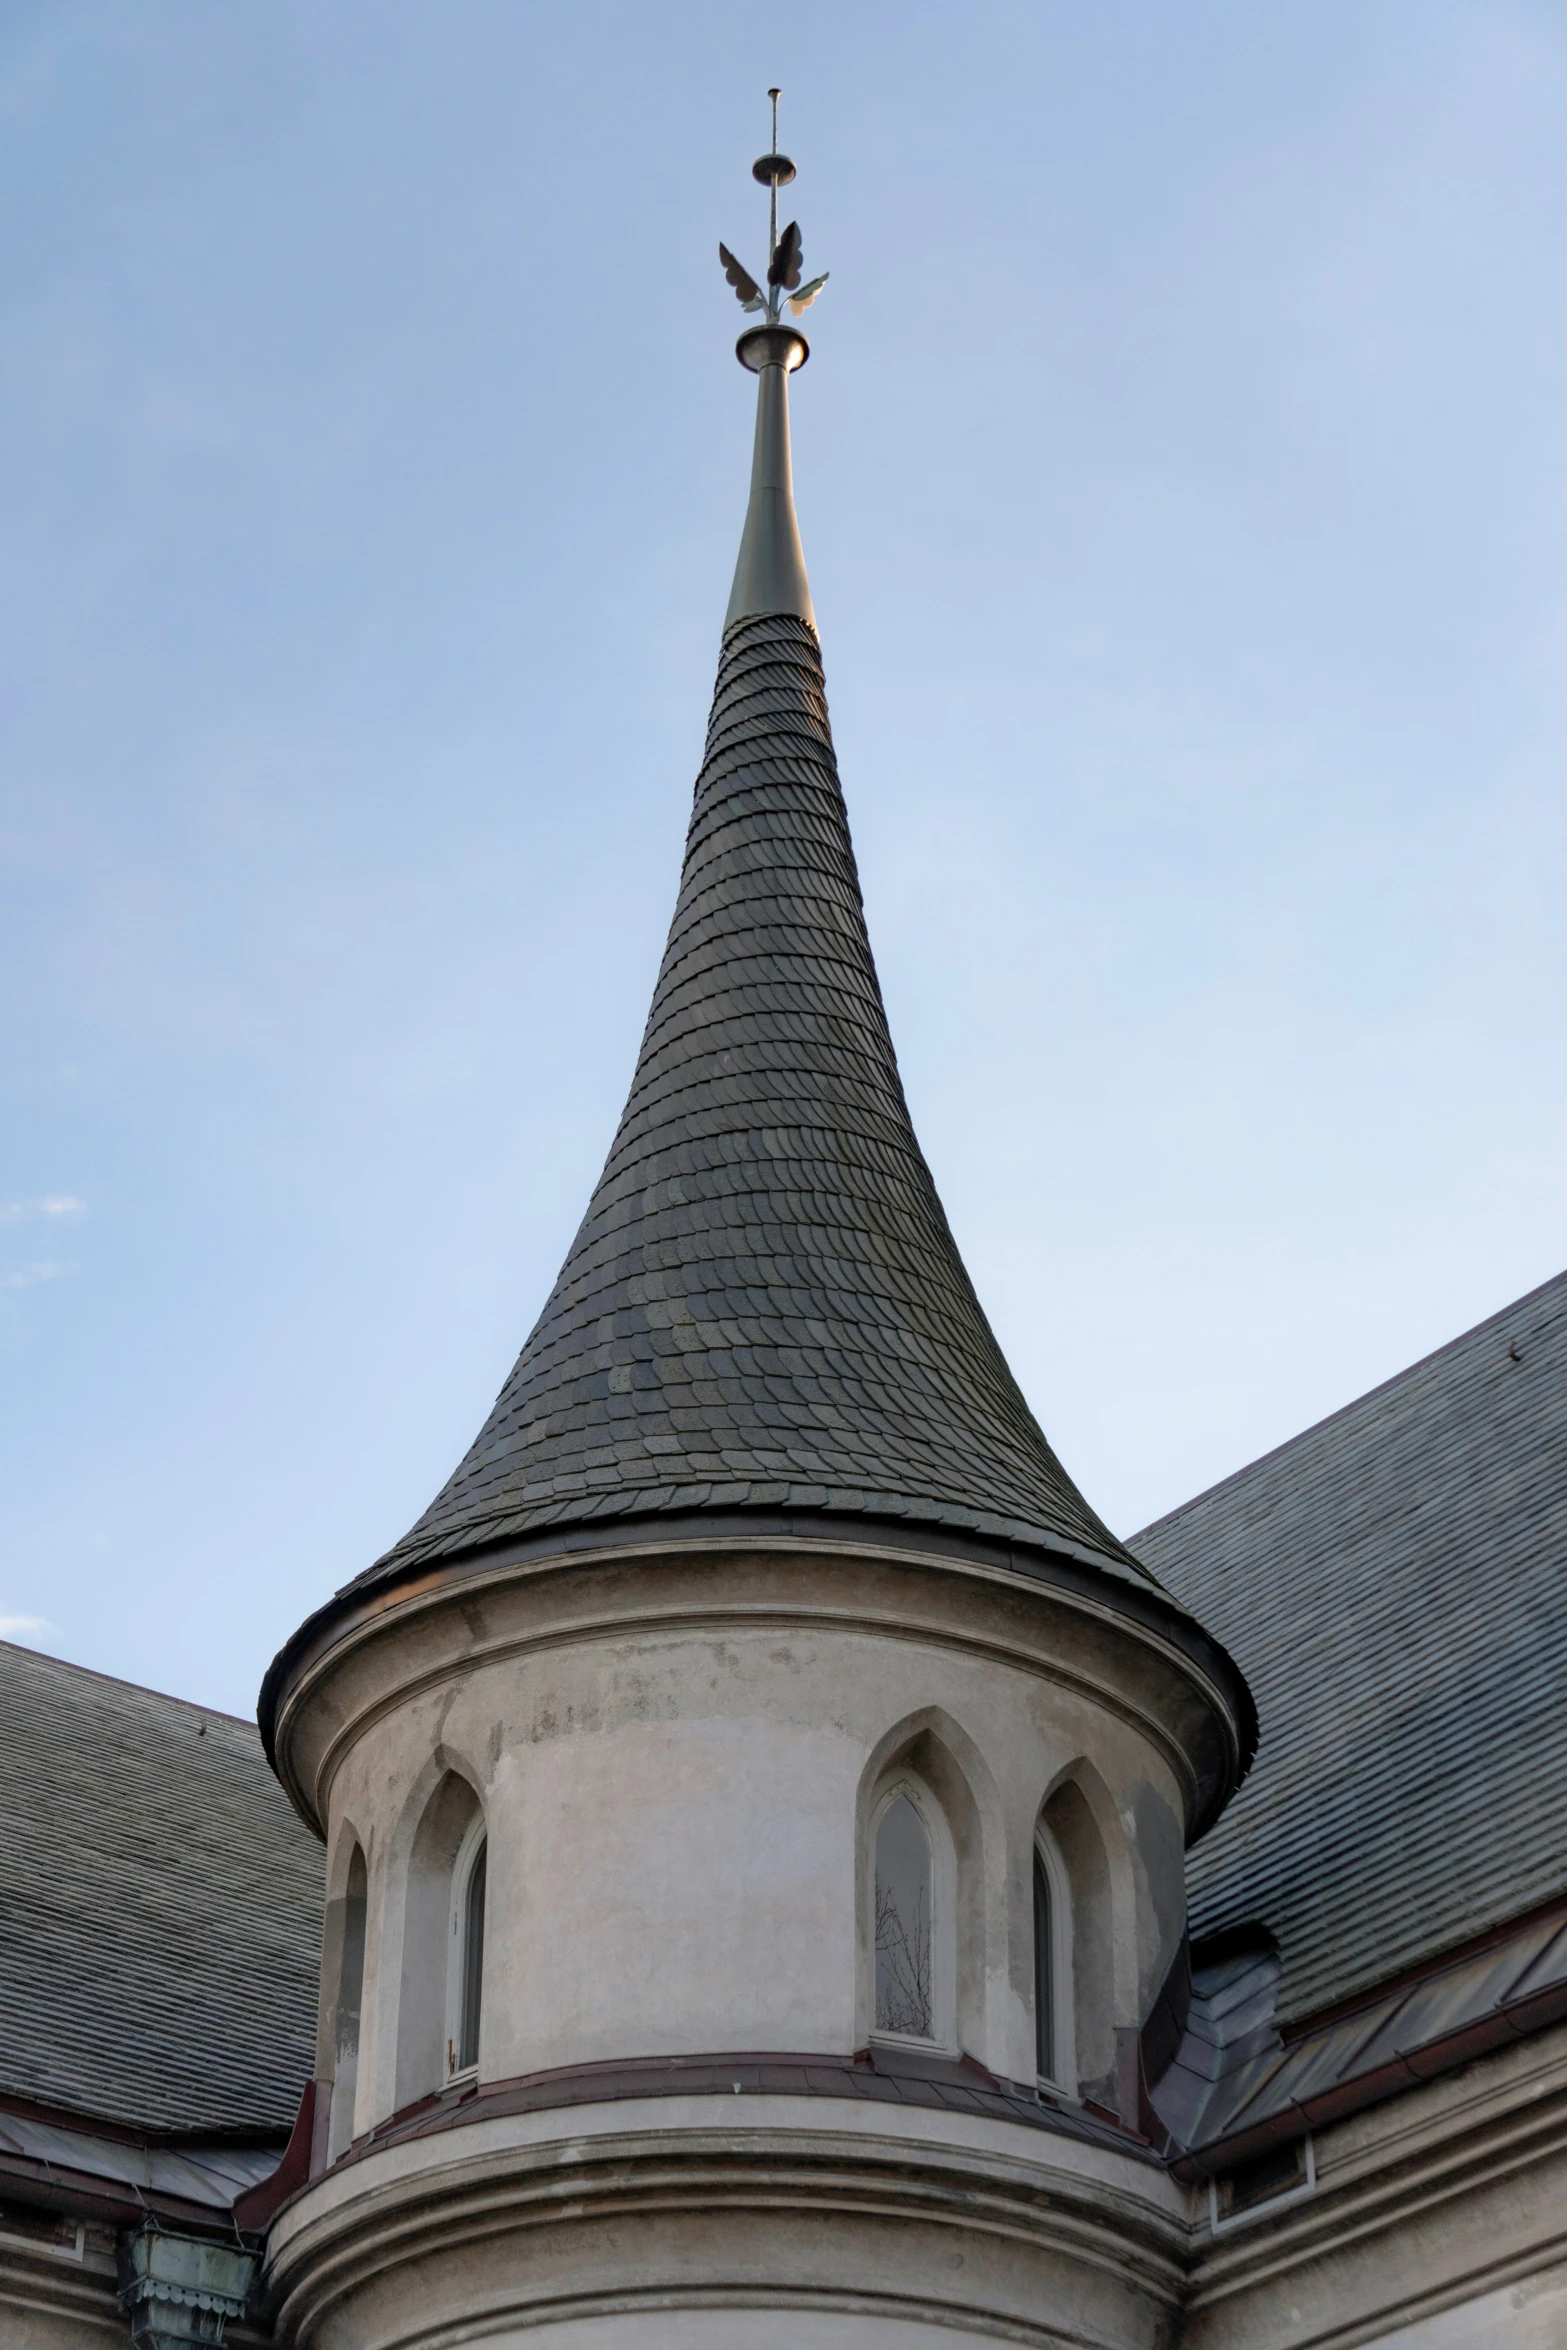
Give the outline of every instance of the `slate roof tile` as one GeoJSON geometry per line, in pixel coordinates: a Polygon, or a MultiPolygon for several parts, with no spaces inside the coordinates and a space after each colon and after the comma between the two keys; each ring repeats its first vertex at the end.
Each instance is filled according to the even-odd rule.
{"type": "Polygon", "coordinates": [[[1132,1538],[1136,1550],[1238,1661],[1258,1700],[1262,1740],[1251,1778],[1188,1862],[1194,1935],[1259,1920],[1277,1937],[1285,1963],[1278,2013],[1286,2025],[1331,2007],[1567,1890],[1567,1287],[1565,1273],[1132,1538]]]}
{"type": "Polygon", "coordinates": [[[323,1872],[321,1848],[296,1816],[265,1761],[256,1726],[0,1642],[0,1718],[5,1746],[0,1801],[0,2094],[151,2131],[273,2130],[286,2135],[313,2067],[323,1872]]]}
{"type": "Polygon", "coordinates": [[[740,621],[725,637],[676,910],[625,1112],[582,1226],[549,1300],[474,1446],[420,1520],[361,1584],[545,1524],[670,1508],[777,1506],[781,1478],[791,1507],[875,1513],[1088,1552],[1123,1579],[1153,1581],[1087,1506],[1049,1449],[1002,1357],[963,1268],[909,1120],[865,928],[814,631],[790,616],[740,621]]]}

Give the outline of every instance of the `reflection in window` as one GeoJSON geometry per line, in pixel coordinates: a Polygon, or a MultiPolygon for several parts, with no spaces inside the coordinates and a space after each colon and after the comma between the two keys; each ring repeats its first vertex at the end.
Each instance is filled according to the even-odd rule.
{"type": "Polygon", "coordinates": [[[483,1957],[487,1864],[487,1839],[480,1841],[469,1865],[462,1898],[459,2016],[455,2052],[456,2069],[465,2070],[478,2064],[483,1981],[483,1957]]]}
{"type": "Polygon", "coordinates": [[[932,1939],[932,1863],[930,1842],[922,1819],[907,1795],[899,1793],[886,1807],[878,1825],[875,1847],[875,2029],[926,2039],[933,2038],[932,1939]]]}
{"type": "Polygon", "coordinates": [[[1055,1951],[1051,1885],[1044,1856],[1036,1844],[1033,1857],[1033,1897],[1035,1978],[1036,2065],[1040,2079],[1056,2080],[1055,1951]]]}

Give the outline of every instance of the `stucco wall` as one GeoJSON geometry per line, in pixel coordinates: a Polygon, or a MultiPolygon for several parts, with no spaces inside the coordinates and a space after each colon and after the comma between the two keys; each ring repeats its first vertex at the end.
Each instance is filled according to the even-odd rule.
{"type": "MultiPolygon", "coordinates": [[[[434,1613],[339,1727],[331,1776],[329,1883],[342,1885],[356,1843],[369,1863],[369,1910],[354,2128],[357,2135],[443,2082],[409,2072],[412,2002],[421,1973],[442,1969],[414,1857],[422,1825],[454,1775],[484,1807],[490,1841],[481,2078],[648,2055],[731,2050],[850,2052],[873,2030],[867,1824],[877,1783],[908,1759],[939,1798],[957,1864],[942,1961],[953,1978],[942,2036],[1006,2078],[1033,2078],[1031,1854],[1044,1802],[1070,1781],[1109,1896],[1078,1919],[1078,2085],[1108,2106],[1118,2098],[1116,2033],[1141,2023],[1181,1937],[1185,1797],[1165,1736],[1062,1617],[1043,1607],[1020,1623],[1013,1593],[999,1621],[992,1594],[928,1585],[913,1620],[851,1569],[811,1567],[759,1594],[755,1574],[691,1573],[663,1562],[639,1578],[637,1623],[605,1618],[585,1584],[541,1626],[498,1599],[476,1631],[472,1614],[434,1613]]],[[[337,2052],[330,1932],[320,2068],[329,2078],[337,2052]]]]}

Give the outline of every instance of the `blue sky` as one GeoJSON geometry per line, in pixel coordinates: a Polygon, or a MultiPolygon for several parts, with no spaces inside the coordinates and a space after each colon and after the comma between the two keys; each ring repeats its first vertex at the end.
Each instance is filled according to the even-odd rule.
{"type": "Polygon", "coordinates": [[[293,1623],[405,1530],[473,1435],[545,1296],[615,1127],[667,923],[743,505],[752,414],[715,241],[761,259],[766,84],[780,81],[808,269],[831,268],[794,404],[798,497],[868,913],[915,1120],[981,1295],[1050,1437],[1097,1506],[1127,1533],[1562,1267],[1563,864],[1567,862],[1567,6],[1352,0],[670,6],[13,0],[0,16],[0,1122],[0,1614],[37,1646],[241,1712],[293,1623]]]}

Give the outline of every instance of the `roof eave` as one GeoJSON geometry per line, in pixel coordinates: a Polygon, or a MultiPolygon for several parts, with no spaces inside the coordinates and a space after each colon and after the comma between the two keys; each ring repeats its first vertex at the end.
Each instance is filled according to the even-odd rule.
{"type": "Polygon", "coordinates": [[[1189,1828],[1190,1843],[1204,1835],[1246,1777],[1257,1750],[1258,1720],[1250,1690],[1232,1656],[1156,1584],[1135,1582],[1125,1568],[1066,1538],[998,1538],[931,1521],[824,1510],[703,1510],[679,1514],[663,1512],[550,1527],[527,1535],[455,1548],[377,1577],[374,1572],[344,1587],[302,1623],[270,1663],[258,1699],[258,1720],[267,1759],[301,1816],[317,1835],[323,1831],[278,1758],[277,1732],[286,1692],[296,1675],[323,1658],[348,1634],[411,1602],[437,1599],[473,1576],[515,1566],[577,1565],[610,1551],[651,1553],[752,1543],[905,1550],[928,1560],[1016,1573],[1154,1637],[1176,1650],[1206,1690],[1213,1710],[1225,1726],[1226,1767],[1189,1828]]]}

